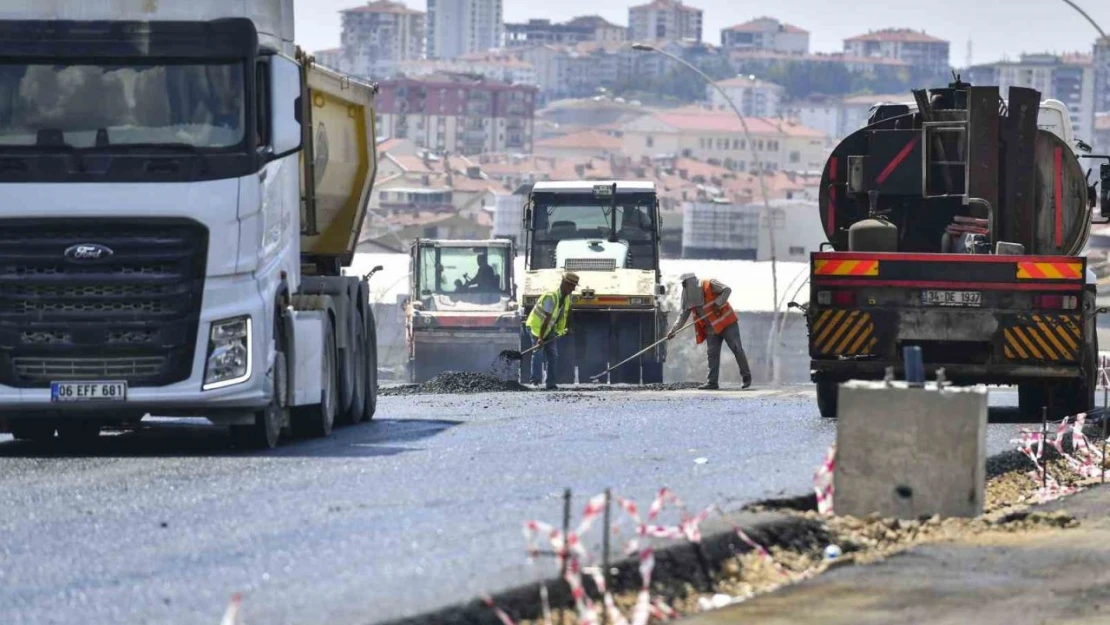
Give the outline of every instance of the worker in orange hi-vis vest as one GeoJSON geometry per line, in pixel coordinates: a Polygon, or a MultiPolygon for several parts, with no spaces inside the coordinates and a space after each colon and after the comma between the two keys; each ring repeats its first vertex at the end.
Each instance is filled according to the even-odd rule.
{"type": "Polygon", "coordinates": [[[703,280],[699,282],[694,274],[683,274],[682,279],[682,313],[669,332],[668,337],[673,339],[678,329],[685,325],[691,314],[695,315],[696,344],[707,343],[708,369],[707,383],[699,388],[706,390],[719,390],[719,373],[722,344],[727,344],[735,356],[740,370],[744,389],[749,388],[752,380],[751,373],[742,344],[737,315],[728,302],[731,288],[716,280],[703,280]]]}

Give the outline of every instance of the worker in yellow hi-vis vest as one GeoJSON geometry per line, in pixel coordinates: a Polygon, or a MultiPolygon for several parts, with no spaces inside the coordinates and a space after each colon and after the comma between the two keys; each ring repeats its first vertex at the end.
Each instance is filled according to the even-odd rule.
{"type": "Polygon", "coordinates": [[[534,385],[540,385],[543,361],[547,364],[546,390],[556,389],[555,374],[557,368],[558,354],[556,339],[567,333],[567,321],[571,304],[571,295],[578,285],[579,278],[576,274],[568,272],[564,275],[559,289],[544,294],[537,300],[526,321],[529,337],[534,347],[538,342],[543,345],[532,355],[530,383],[534,385]]]}
{"type": "Polygon", "coordinates": [[[691,314],[695,314],[696,344],[707,343],[708,375],[706,383],[699,388],[706,390],[719,390],[719,370],[722,344],[727,344],[735,356],[741,373],[743,389],[750,387],[752,380],[750,368],[742,345],[737,315],[728,302],[731,288],[716,280],[703,280],[699,282],[694,274],[683,274],[682,279],[682,313],[669,332],[668,337],[673,338],[679,328],[685,325],[691,314]]]}

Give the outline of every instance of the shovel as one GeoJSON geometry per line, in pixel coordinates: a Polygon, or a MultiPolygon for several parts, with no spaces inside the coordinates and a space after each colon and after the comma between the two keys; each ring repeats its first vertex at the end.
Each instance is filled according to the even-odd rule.
{"type": "MultiPolygon", "coordinates": [[[[665,337],[646,347],[640,351],[617,364],[596,375],[590,377],[591,381],[599,378],[627,363],[635,359],[671,338],[668,336],[665,337]]],[[[708,316],[693,320],[682,327],[675,331],[675,335],[694,325],[699,321],[706,321],[708,316]]]]}
{"type": "MultiPolygon", "coordinates": [[[[524,352],[513,350],[504,350],[499,354],[499,358],[508,361],[519,361],[523,359],[523,356],[531,353],[542,347],[547,341],[543,343],[539,343],[523,351],[524,352]]],[[[562,336],[558,336],[551,340],[558,340],[562,338],[562,336]]]]}

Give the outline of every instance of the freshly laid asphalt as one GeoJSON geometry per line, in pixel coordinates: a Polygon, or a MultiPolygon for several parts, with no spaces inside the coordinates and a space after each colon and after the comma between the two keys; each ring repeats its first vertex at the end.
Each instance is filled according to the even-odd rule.
{"type": "MultiPolygon", "coordinates": [[[[576,514],[585,498],[607,488],[646,505],[661,486],[669,486],[693,509],[716,503],[731,508],[763,498],[805,494],[812,486],[812,474],[835,435],[835,424],[819,418],[810,386],[778,391],[719,392],[679,391],[536,392],[382,397],[374,423],[336,430],[329,439],[286,443],[270,453],[232,451],[222,430],[193,422],[161,421],[141,432],[107,435],[81,456],[20,443],[0,434],[0,622],[13,625],[49,623],[215,625],[233,592],[244,592],[243,621],[250,624],[365,625],[430,610],[537,579],[551,565],[528,565],[520,524],[530,518],[559,522],[563,487],[574,489],[576,514]]],[[[1018,425],[1000,423],[989,428],[989,453],[1007,450],[1018,425]]],[[[991,399],[994,405],[1016,404],[1014,393],[1004,392],[991,399]]]]}

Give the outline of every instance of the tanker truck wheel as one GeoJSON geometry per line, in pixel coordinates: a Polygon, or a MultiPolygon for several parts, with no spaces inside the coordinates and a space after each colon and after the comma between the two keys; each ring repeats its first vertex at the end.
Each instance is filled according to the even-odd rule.
{"type": "Polygon", "coordinates": [[[830,419],[837,419],[837,406],[839,385],[838,382],[826,380],[819,380],[816,384],[816,391],[817,403],[820,414],[823,418],[830,419]]]}

